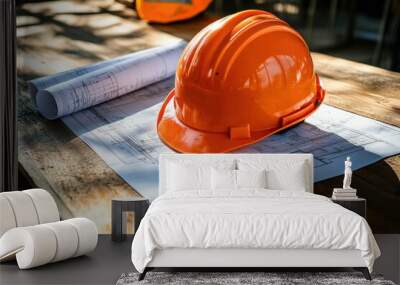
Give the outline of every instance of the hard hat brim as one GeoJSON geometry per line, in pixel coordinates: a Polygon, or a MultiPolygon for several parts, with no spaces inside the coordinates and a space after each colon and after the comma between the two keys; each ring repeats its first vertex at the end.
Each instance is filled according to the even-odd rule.
{"type": "Polygon", "coordinates": [[[157,131],[160,138],[165,144],[177,152],[186,153],[220,153],[229,152],[257,142],[273,134],[302,122],[307,117],[316,110],[323,99],[325,91],[319,84],[319,80],[317,77],[317,102],[308,112],[304,113],[299,117],[282,127],[261,131],[251,132],[251,137],[243,139],[231,139],[228,133],[217,133],[205,132],[191,128],[183,123],[176,117],[175,112],[168,112],[168,110],[174,110],[173,99],[175,95],[175,88],[171,91],[163,103],[158,115],[157,124],[157,131]]]}

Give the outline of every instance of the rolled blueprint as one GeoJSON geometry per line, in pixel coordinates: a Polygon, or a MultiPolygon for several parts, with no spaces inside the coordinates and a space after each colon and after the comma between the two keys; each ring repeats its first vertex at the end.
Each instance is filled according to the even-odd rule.
{"type": "Polygon", "coordinates": [[[185,42],[180,41],[170,45],[154,48],[124,56],[118,58],[54,75],[34,80],[29,83],[30,92],[38,110],[42,115],[48,119],[55,119],[124,95],[149,85],[165,79],[174,75],[179,58],[186,44],[185,42]]]}
{"type": "Polygon", "coordinates": [[[109,66],[115,63],[123,61],[130,58],[134,56],[136,57],[139,53],[147,53],[152,52],[152,49],[148,49],[136,53],[132,53],[125,55],[112,59],[103,61],[93,64],[76,68],[44,77],[42,77],[29,81],[28,84],[30,94],[35,102],[37,93],[39,91],[60,83],[70,80],[91,72],[95,71],[104,67],[109,66]]]}

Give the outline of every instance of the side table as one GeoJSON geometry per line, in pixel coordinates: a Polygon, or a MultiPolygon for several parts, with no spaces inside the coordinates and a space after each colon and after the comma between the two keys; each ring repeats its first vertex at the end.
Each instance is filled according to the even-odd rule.
{"type": "Polygon", "coordinates": [[[352,211],[356,213],[364,218],[366,218],[366,199],[362,198],[355,198],[353,199],[331,199],[333,202],[338,204],[347,209],[352,211]]]}
{"type": "Polygon", "coordinates": [[[126,237],[126,230],[127,226],[126,215],[129,212],[134,212],[134,227],[136,231],[150,204],[149,200],[145,198],[137,197],[133,197],[129,198],[118,198],[112,200],[112,241],[123,241],[126,237]]]}

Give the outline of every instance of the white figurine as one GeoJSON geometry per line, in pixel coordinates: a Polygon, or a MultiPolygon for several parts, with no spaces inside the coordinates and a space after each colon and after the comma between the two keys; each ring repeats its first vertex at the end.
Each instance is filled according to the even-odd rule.
{"type": "Polygon", "coordinates": [[[352,168],[352,163],[349,156],[346,160],[345,163],[344,177],[343,184],[343,189],[351,189],[351,187],[352,171],[351,166],[352,168]]]}

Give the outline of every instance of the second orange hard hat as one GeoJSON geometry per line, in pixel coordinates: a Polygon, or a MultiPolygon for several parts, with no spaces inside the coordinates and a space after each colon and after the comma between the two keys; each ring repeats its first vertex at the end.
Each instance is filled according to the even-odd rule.
{"type": "Polygon", "coordinates": [[[323,100],[325,93],[315,72],[308,47],[303,38],[286,23],[268,12],[255,10],[247,10],[224,18],[211,24],[198,33],[189,43],[180,58],[176,72],[175,87],[164,101],[157,119],[157,131],[162,141],[176,151],[187,153],[211,153],[228,152],[259,141],[270,135],[299,123],[316,110],[323,100]]]}
{"type": "Polygon", "coordinates": [[[150,22],[157,23],[161,23],[165,24],[188,19],[194,17],[202,12],[207,9],[212,0],[136,0],[135,3],[136,10],[140,18],[150,22]]]}

